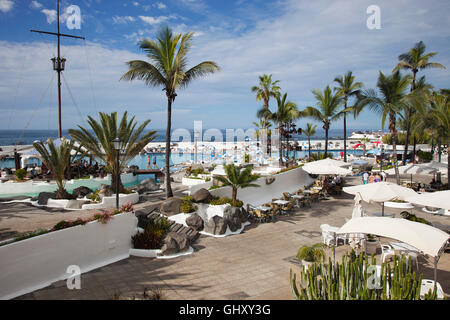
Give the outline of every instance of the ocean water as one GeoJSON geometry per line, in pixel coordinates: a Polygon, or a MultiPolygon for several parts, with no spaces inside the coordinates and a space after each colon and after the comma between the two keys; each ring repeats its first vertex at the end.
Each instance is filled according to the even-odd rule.
{"type": "MultiPolygon", "coordinates": [[[[44,141],[50,138],[56,139],[58,135],[58,130],[0,130],[0,146],[11,145],[29,145],[37,140],[44,141]]],[[[329,139],[341,139],[343,136],[343,129],[329,129],[329,139]]],[[[166,133],[164,129],[158,129],[156,133],[157,135],[153,142],[161,142],[165,141],[165,135],[166,133]]],[[[312,137],[312,140],[321,140],[325,139],[324,132],[318,125],[316,135],[312,137]]],[[[294,135],[292,140],[307,140],[307,138],[303,135],[294,135]]],[[[348,129],[347,133],[348,137],[353,131],[364,131],[368,129],[348,129]]],[[[192,142],[194,138],[193,129],[187,129],[190,133],[192,142]]],[[[63,131],[63,136],[69,138],[69,135],[67,131],[63,131]]],[[[220,129],[222,134],[224,138],[226,135],[225,129],[220,129]]],[[[203,133],[207,130],[208,129],[204,129],[203,133]]]]}

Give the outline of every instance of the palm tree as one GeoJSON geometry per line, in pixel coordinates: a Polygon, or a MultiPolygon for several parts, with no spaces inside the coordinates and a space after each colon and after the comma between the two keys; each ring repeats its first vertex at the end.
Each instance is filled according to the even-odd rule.
{"type": "Polygon", "coordinates": [[[369,144],[371,140],[367,138],[363,137],[365,138],[361,138],[360,140],[362,145],[363,143],[363,156],[367,155],[366,154],[366,145],[368,142],[369,144]]]}
{"type": "Polygon", "coordinates": [[[310,140],[313,135],[315,135],[317,125],[314,125],[310,123],[307,123],[307,125],[306,129],[302,129],[302,133],[309,138],[308,139],[308,151],[309,155],[308,156],[310,160],[311,158],[311,145],[310,140]]]}
{"type": "Polygon", "coordinates": [[[265,129],[267,129],[266,130],[270,128],[272,124],[269,121],[265,122],[264,119],[260,119],[259,122],[253,122],[253,125],[257,128],[255,132],[255,136],[259,142],[260,135],[261,137],[261,131],[265,129]]]}
{"type": "MultiPolygon", "coordinates": [[[[352,71],[348,71],[343,77],[339,76],[335,77],[334,81],[340,85],[338,87],[334,87],[334,90],[341,94],[343,98],[344,102],[344,109],[347,109],[347,104],[349,98],[358,94],[363,85],[362,82],[354,82],[355,78],[352,74],[352,71]]],[[[343,115],[344,137],[344,162],[347,162],[347,156],[346,133],[346,111],[343,115]]]]}
{"type": "MultiPolygon", "coordinates": [[[[426,47],[422,40],[417,43],[406,53],[401,54],[398,58],[399,62],[393,71],[397,71],[401,69],[408,70],[412,72],[411,92],[416,89],[416,75],[420,70],[432,68],[438,68],[445,69],[445,66],[439,63],[429,62],[429,59],[433,57],[439,53],[437,52],[432,52],[425,54],[426,47]]],[[[410,119],[415,109],[407,109],[406,112],[407,123],[406,136],[405,146],[403,156],[403,160],[405,160],[408,152],[408,148],[410,132],[410,119]]]]}
{"type": "Polygon", "coordinates": [[[335,121],[345,114],[348,110],[346,109],[339,111],[340,106],[342,105],[343,99],[342,94],[338,92],[334,94],[328,85],[323,92],[314,88],[313,93],[317,101],[316,108],[309,106],[305,109],[305,115],[323,123],[323,128],[325,131],[325,157],[327,157],[328,149],[328,131],[330,127],[331,122],[335,121]]]}
{"type": "MultiPolygon", "coordinates": [[[[269,111],[269,101],[271,96],[275,98],[280,95],[280,87],[278,86],[279,80],[272,81],[272,75],[263,74],[262,76],[259,76],[259,82],[258,86],[254,86],[250,89],[256,94],[256,100],[259,101],[263,100],[262,113],[263,115],[267,111],[269,111]]],[[[271,154],[270,153],[270,140],[268,140],[267,149],[267,153],[271,154]]],[[[267,121],[267,117],[262,117],[265,124],[267,121]]],[[[266,124],[262,127],[266,128],[266,124]]],[[[257,113],[260,114],[260,112],[257,113]]]]}
{"type": "Polygon", "coordinates": [[[220,70],[219,66],[213,61],[204,61],[187,70],[187,55],[190,50],[194,33],[190,32],[183,34],[173,34],[170,28],[166,26],[160,30],[155,41],[149,39],[145,39],[139,42],[140,48],[145,51],[151,63],[139,60],[133,60],[126,63],[130,69],[120,78],[126,80],[131,81],[135,79],[142,80],[148,85],[154,87],[163,87],[167,97],[168,105],[166,136],[165,167],[166,197],[172,197],[173,193],[171,188],[170,173],[170,142],[172,109],[172,105],[177,95],[177,89],[186,87],[193,80],[215,72],[220,70]]]}
{"type": "Polygon", "coordinates": [[[251,183],[260,177],[256,175],[252,175],[251,170],[252,172],[252,167],[248,167],[242,170],[238,166],[237,168],[234,164],[224,165],[224,169],[227,176],[226,177],[222,176],[217,176],[216,179],[221,182],[225,186],[230,186],[232,189],[232,198],[233,204],[236,204],[237,196],[237,192],[239,188],[256,187],[260,185],[251,183]]]}
{"type": "Polygon", "coordinates": [[[98,122],[89,115],[87,123],[91,126],[89,130],[78,125],[78,129],[69,129],[70,136],[76,140],[91,154],[104,164],[107,172],[111,174],[112,181],[111,185],[115,193],[123,192],[124,188],[121,181],[120,174],[126,166],[128,162],[141,152],[144,147],[155,138],[156,131],[143,132],[146,127],[151,121],[146,119],[138,128],[134,116],[129,120],[126,111],[118,124],[116,111],[110,114],[99,112],[100,123],[98,122]],[[117,137],[120,138],[123,145],[120,164],[117,163],[117,154],[112,141],[117,137]],[[119,190],[116,190],[116,180],[117,174],[119,177],[119,190]]]}
{"type": "Polygon", "coordinates": [[[55,197],[57,199],[67,199],[71,196],[65,189],[65,185],[64,180],[66,171],[70,168],[71,152],[75,150],[74,145],[75,141],[62,138],[59,147],[55,146],[54,142],[50,137],[47,141],[46,145],[41,141],[33,143],[33,146],[40,155],[41,160],[50,171],[55,179],[58,187],[55,197]]]}
{"type": "MultiPolygon", "coordinates": [[[[447,142],[447,155],[450,156],[450,100],[449,96],[433,92],[430,103],[430,109],[429,116],[435,130],[436,130],[439,140],[439,147],[442,142],[447,142]]],[[[450,164],[447,160],[448,165],[447,170],[447,177],[450,177],[450,164]]],[[[450,189],[450,179],[447,185],[447,189],[450,189]]]]}
{"type": "Polygon", "coordinates": [[[287,93],[284,93],[282,97],[278,96],[276,97],[277,103],[277,111],[272,113],[268,109],[265,114],[265,118],[271,120],[278,125],[279,133],[279,154],[280,160],[279,158],[280,165],[283,165],[283,161],[282,154],[283,150],[282,145],[283,127],[285,123],[291,122],[297,119],[300,114],[296,104],[291,101],[286,101],[287,97],[287,93]]]}
{"type": "Polygon", "coordinates": [[[358,114],[364,106],[368,105],[371,109],[376,111],[382,115],[382,126],[384,126],[387,117],[389,120],[389,129],[391,134],[393,147],[393,153],[395,172],[397,184],[400,184],[400,180],[398,168],[396,143],[397,137],[396,119],[397,117],[405,107],[405,104],[408,103],[410,97],[406,91],[411,81],[412,77],[409,75],[402,76],[398,70],[391,75],[386,77],[380,70],[377,85],[377,86],[381,96],[378,96],[374,89],[367,90],[359,96],[357,106],[358,114]]]}

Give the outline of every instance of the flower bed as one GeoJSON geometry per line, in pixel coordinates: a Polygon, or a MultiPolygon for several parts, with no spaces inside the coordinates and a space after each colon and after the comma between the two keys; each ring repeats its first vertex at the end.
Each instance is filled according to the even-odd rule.
{"type": "Polygon", "coordinates": [[[79,219],[71,221],[62,221],[49,230],[43,230],[26,234],[14,239],[12,243],[0,246],[0,299],[9,299],[46,287],[59,280],[67,279],[71,274],[67,273],[68,267],[74,265],[79,267],[82,273],[104,266],[129,257],[129,250],[131,246],[130,237],[136,233],[137,219],[134,214],[133,207],[128,205],[117,211],[110,211],[94,214],[92,218],[85,220],[79,219]]]}

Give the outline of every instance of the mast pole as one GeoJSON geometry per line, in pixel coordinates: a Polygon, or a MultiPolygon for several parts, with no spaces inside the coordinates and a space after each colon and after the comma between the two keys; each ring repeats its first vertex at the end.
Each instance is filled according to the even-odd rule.
{"type": "Polygon", "coordinates": [[[57,62],[58,66],[57,70],[58,74],[58,136],[61,140],[62,136],[62,127],[61,106],[61,67],[60,46],[60,5],[59,0],[57,0],[57,56],[57,62]]]}

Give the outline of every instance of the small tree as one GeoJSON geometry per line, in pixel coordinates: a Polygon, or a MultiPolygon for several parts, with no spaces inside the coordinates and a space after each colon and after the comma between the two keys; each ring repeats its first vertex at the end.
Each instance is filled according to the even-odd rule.
{"type": "Polygon", "coordinates": [[[62,138],[60,146],[56,147],[52,139],[50,137],[47,141],[46,145],[41,141],[33,143],[33,145],[36,150],[40,155],[41,160],[49,169],[56,181],[58,188],[56,195],[56,199],[66,199],[70,197],[70,194],[65,190],[64,185],[64,179],[66,170],[70,167],[71,154],[74,149],[74,140],[69,140],[62,138]]]}
{"type": "Polygon", "coordinates": [[[227,177],[217,176],[216,179],[223,183],[224,186],[230,186],[232,189],[232,198],[233,204],[236,204],[237,196],[237,190],[240,188],[255,187],[259,187],[259,185],[251,183],[259,178],[259,176],[251,174],[252,167],[248,167],[242,170],[238,167],[233,164],[229,164],[224,167],[227,177]]]}

